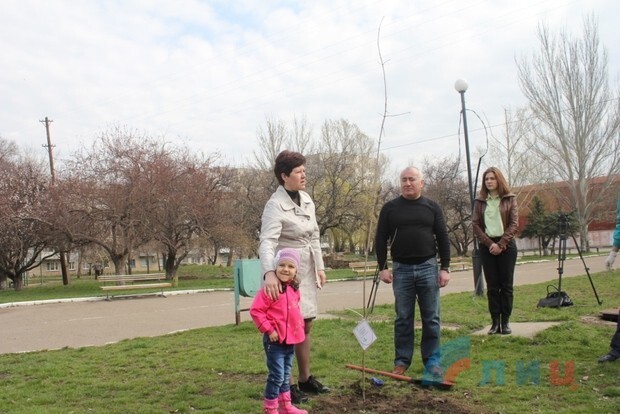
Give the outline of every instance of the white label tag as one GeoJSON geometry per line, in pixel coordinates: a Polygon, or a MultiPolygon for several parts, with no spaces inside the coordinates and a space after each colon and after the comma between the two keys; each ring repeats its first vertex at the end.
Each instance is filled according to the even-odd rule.
{"type": "Polygon", "coordinates": [[[368,323],[367,320],[363,319],[358,324],[353,331],[361,347],[365,350],[377,339],[376,335],[368,323]]]}

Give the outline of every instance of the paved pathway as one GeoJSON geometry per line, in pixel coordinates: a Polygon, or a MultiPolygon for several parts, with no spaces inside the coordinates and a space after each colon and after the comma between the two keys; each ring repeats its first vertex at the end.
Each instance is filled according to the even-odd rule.
{"type": "MultiPolygon", "coordinates": [[[[165,298],[148,296],[142,298],[118,299],[110,301],[85,299],[68,302],[48,303],[31,306],[0,306],[0,325],[2,332],[0,343],[0,354],[72,347],[96,346],[136,337],[162,335],[178,331],[219,325],[234,324],[234,294],[230,291],[174,294],[165,298]]],[[[368,280],[327,283],[319,297],[319,310],[323,315],[333,310],[359,309],[364,307],[364,297],[368,297],[372,282],[368,280]]],[[[515,284],[527,284],[558,280],[557,262],[517,265],[515,284]]],[[[471,270],[451,273],[452,279],[448,287],[442,289],[442,295],[455,292],[473,291],[473,277],[471,270]]],[[[563,278],[585,274],[583,263],[578,259],[565,261],[563,278]]],[[[379,283],[375,305],[394,303],[391,286],[379,283]]],[[[599,256],[585,259],[591,274],[604,270],[604,257],[599,256]]],[[[252,299],[242,298],[242,307],[248,307],[252,299]]],[[[242,312],[242,321],[249,320],[248,312],[242,312]]]]}

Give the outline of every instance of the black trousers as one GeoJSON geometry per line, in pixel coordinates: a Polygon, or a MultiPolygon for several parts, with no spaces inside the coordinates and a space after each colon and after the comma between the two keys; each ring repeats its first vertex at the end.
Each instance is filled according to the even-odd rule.
{"type": "MultiPolygon", "coordinates": [[[[513,306],[513,296],[514,272],[517,256],[517,249],[515,241],[512,240],[504,251],[499,255],[493,255],[485,245],[481,245],[479,250],[487,288],[488,306],[490,314],[494,317],[502,316],[508,318],[511,314],[513,306]]],[[[497,242],[499,238],[493,240],[497,242]]]]}

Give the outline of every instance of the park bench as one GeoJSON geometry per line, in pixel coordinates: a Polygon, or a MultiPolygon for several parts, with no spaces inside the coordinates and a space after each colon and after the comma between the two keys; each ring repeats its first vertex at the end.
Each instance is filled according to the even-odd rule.
{"type": "MultiPolygon", "coordinates": [[[[366,274],[375,273],[377,266],[377,261],[370,261],[368,262],[359,261],[355,262],[350,262],[349,267],[352,271],[356,273],[366,274]]],[[[468,262],[464,261],[459,261],[451,263],[451,269],[454,271],[463,271],[468,269],[472,265],[468,262]]]]}
{"type": "Polygon", "coordinates": [[[100,275],[97,280],[102,284],[101,289],[106,292],[106,299],[108,300],[113,296],[109,293],[112,291],[116,291],[143,290],[148,289],[152,290],[157,289],[160,291],[159,295],[165,297],[163,289],[171,287],[173,283],[167,282],[162,282],[166,277],[165,273],[158,273],[154,274],[119,275],[100,275]]]}
{"type": "Polygon", "coordinates": [[[367,274],[374,273],[377,267],[378,263],[375,261],[370,261],[366,262],[362,261],[358,261],[354,262],[350,262],[348,265],[351,270],[355,273],[360,274],[367,274]]]}
{"type": "Polygon", "coordinates": [[[471,263],[464,261],[459,261],[455,262],[451,262],[450,268],[451,266],[452,271],[464,271],[471,267],[471,263]]]}

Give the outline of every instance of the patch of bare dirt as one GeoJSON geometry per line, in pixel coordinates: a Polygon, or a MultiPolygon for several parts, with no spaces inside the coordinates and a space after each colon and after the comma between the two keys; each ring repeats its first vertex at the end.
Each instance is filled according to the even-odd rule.
{"type": "Polygon", "coordinates": [[[583,316],[579,319],[584,323],[595,325],[606,326],[616,326],[618,322],[614,321],[610,321],[594,316],[583,316]]]}
{"type": "Polygon", "coordinates": [[[476,409],[448,394],[444,394],[440,391],[423,389],[415,387],[403,387],[397,390],[391,390],[381,387],[367,386],[363,394],[359,381],[351,385],[349,391],[323,395],[317,398],[311,410],[312,414],[333,414],[337,413],[374,414],[432,413],[441,414],[463,414],[484,413],[484,410],[476,409]]]}

